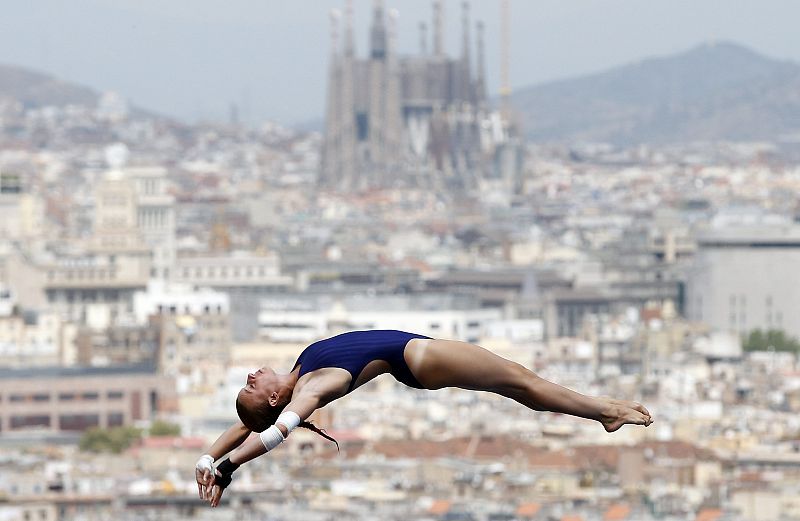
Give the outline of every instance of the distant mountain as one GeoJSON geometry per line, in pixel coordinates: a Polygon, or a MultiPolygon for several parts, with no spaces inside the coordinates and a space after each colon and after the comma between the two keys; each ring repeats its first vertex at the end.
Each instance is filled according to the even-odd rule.
{"type": "Polygon", "coordinates": [[[533,141],[600,141],[621,144],[682,142],[698,140],[766,140],[800,132],[800,65],[790,62],[773,60],[731,42],[703,45],[673,56],[653,58],[600,73],[520,89],[512,97],[513,104],[520,116],[523,132],[533,141]]]}
{"type": "Polygon", "coordinates": [[[0,98],[12,98],[21,102],[27,107],[35,107],[49,105],[61,106],[71,104],[94,106],[100,94],[89,88],[62,81],[52,76],[20,67],[0,64],[0,98]]]}

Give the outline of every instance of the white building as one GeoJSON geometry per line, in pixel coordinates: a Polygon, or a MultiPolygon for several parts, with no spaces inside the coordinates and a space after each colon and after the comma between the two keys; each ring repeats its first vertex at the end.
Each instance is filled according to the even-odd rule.
{"type": "Polygon", "coordinates": [[[209,288],[195,289],[189,286],[177,284],[165,284],[159,281],[151,281],[145,290],[136,292],[133,296],[133,315],[137,323],[141,325],[145,324],[151,315],[169,314],[176,315],[199,315],[211,313],[227,315],[229,311],[229,296],[223,293],[209,288]]]}
{"type": "Polygon", "coordinates": [[[387,329],[402,330],[438,338],[447,338],[477,343],[485,334],[490,324],[502,318],[502,310],[495,308],[486,309],[475,306],[449,295],[381,295],[371,296],[301,298],[285,297],[263,300],[258,319],[260,336],[264,339],[279,342],[309,343],[327,336],[352,330],[387,329]]]}
{"type": "Polygon", "coordinates": [[[744,334],[756,329],[779,329],[795,337],[800,337],[800,322],[794,319],[800,314],[800,286],[797,282],[800,263],[800,226],[792,224],[727,227],[709,231],[698,238],[698,249],[688,281],[686,300],[686,311],[689,319],[706,323],[716,330],[744,334]]]}

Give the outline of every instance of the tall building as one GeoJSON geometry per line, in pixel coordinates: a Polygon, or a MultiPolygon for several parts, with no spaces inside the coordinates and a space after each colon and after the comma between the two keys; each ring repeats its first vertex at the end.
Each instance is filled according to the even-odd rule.
{"type": "Polygon", "coordinates": [[[322,154],[321,179],[323,185],[339,190],[416,185],[431,186],[473,187],[490,165],[488,158],[498,134],[492,130],[492,118],[487,108],[483,50],[482,23],[477,26],[476,64],[472,64],[469,11],[469,3],[462,3],[462,47],[460,57],[449,57],[444,50],[444,3],[440,0],[433,1],[433,23],[432,50],[428,50],[426,24],[420,26],[420,50],[418,55],[399,56],[396,45],[396,10],[386,13],[383,1],[374,1],[367,58],[357,57],[353,29],[353,2],[347,0],[344,18],[343,43],[339,37],[340,14],[335,10],[331,16],[331,50],[327,96],[326,128],[322,154]]]}
{"type": "Polygon", "coordinates": [[[137,226],[144,241],[152,251],[152,258],[151,277],[167,280],[173,278],[176,259],[176,232],[175,199],[167,190],[167,172],[166,168],[158,166],[148,167],[127,167],[124,172],[133,182],[136,189],[137,199],[137,226]]]}

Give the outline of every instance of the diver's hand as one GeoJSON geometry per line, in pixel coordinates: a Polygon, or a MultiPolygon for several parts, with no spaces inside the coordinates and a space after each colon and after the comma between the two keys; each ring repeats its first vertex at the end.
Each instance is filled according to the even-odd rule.
{"type": "Polygon", "coordinates": [[[220,500],[225,488],[216,485],[213,488],[213,492],[209,496],[209,502],[211,507],[215,507],[219,505],[220,500]]]}
{"type": "Polygon", "coordinates": [[[208,499],[212,507],[217,507],[224,491],[230,484],[232,480],[232,473],[240,466],[231,462],[229,458],[218,464],[216,471],[213,475],[213,488],[208,499]]]}
{"type": "Polygon", "coordinates": [[[214,482],[215,475],[213,465],[213,457],[208,454],[204,455],[197,461],[195,470],[197,485],[198,483],[198,491],[200,499],[209,500],[214,482]]]}

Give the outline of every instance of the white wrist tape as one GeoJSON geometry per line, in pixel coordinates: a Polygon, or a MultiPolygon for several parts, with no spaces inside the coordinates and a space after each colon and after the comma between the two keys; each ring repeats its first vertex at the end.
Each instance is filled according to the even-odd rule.
{"type": "MultiPolygon", "coordinates": [[[[272,450],[285,440],[284,436],[277,425],[273,425],[264,431],[259,434],[259,436],[263,444],[268,451],[272,450]]],[[[287,431],[287,435],[300,424],[300,419],[298,414],[288,411],[280,414],[276,422],[285,426],[287,431]]]]}
{"type": "Polygon", "coordinates": [[[280,414],[275,423],[280,423],[285,426],[287,430],[287,434],[289,433],[301,423],[300,417],[295,413],[291,411],[285,411],[280,414]]]}
{"type": "Polygon", "coordinates": [[[214,473],[213,465],[214,459],[210,454],[205,454],[199,458],[196,464],[196,469],[203,471],[208,470],[214,473]]]}
{"type": "Polygon", "coordinates": [[[285,438],[279,429],[274,425],[272,425],[267,429],[261,432],[259,436],[261,440],[267,451],[269,451],[273,449],[283,442],[285,438]]]}

